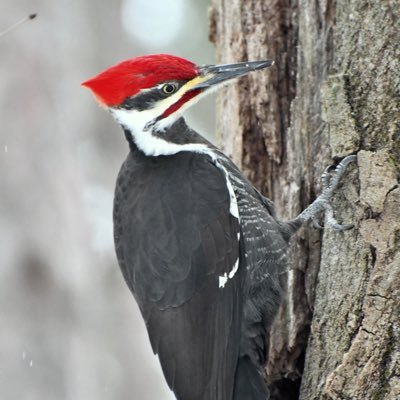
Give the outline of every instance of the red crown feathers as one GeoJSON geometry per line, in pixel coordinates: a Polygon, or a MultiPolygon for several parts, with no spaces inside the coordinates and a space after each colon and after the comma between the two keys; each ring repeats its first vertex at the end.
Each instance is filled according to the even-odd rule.
{"type": "Polygon", "coordinates": [[[150,55],[138,57],[121,62],[107,69],[96,76],[82,83],[82,85],[90,89],[94,94],[100,103],[107,106],[113,106],[121,104],[125,98],[134,95],[143,89],[152,87],[161,82],[171,80],[188,80],[193,78],[199,74],[196,65],[189,61],[179,57],[164,54],[158,55],[150,55]]]}

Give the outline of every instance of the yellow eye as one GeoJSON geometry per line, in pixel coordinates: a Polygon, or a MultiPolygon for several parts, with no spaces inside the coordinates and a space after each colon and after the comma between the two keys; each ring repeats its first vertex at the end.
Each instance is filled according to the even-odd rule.
{"type": "Polygon", "coordinates": [[[170,83],[163,85],[161,89],[163,93],[169,95],[175,92],[178,88],[179,87],[175,84],[173,83],[170,83]]]}

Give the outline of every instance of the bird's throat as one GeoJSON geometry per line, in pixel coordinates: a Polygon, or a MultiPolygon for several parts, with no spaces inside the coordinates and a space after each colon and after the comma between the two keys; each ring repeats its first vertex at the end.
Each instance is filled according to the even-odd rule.
{"type": "MultiPolygon", "coordinates": [[[[152,128],[146,129],[142,128],[141,125],[136,124],[133,126],[127,121],[121,120],[116,117],[117,121],[121,124],[130,145],[134,144],[137,148],[139,150],[147,156],[169,156],[184,151],[189,151],[199,153],[207,153],[210,149],[206,143],[192,143],[187,135],[185,130],[176,129],[172,132],[167,128],[162,131],[158,131],[154,125],[152,128]]],[[[182,124],[186,125],[182,118],[182,124]]],[[[180,125],[178,120],[177,124],[180,125]]]]}

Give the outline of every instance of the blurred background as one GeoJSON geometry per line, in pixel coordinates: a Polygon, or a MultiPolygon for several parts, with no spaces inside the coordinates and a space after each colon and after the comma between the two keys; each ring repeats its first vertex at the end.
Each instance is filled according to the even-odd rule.
{"type": "MultiPolygon", "coordinates": [[[[126,0],[120,1],[36,0],[0,1],[0,32],[30,13],[38,13],[38,17],[0,39],[0,210],[0,399],[10,400],[107,399],[174,400],[163,378],[157,359],[152,353],[145,328],[133,298],[122,279],[114,254],[112,234],[112,203],[115,178],[128,150],[122,131],[103,110],[98,107],[88,90],[80,87],[80,83],[111,65],[124,59],[143,54],[166,52],[181,56],[200,64],[214,63],[214,52],[207,40],[207,16],[208,0],[126,0]]],[[[203,134],[214,132],[214,98],[208,98],[199,103],[187,118],[193,127],[203,134]]]]}

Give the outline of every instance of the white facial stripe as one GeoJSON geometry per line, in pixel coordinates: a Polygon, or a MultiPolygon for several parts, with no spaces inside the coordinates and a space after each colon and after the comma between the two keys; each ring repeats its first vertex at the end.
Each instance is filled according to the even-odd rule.
{"type": "MultiPolygon", "coordinates": [[[[153,134],[151,130],[145,131],[144,130],[145,125],[150,121],[152,116],[155,116],[153,109],[143,111],[131,110],[115,109],[111,111],[116,120],[130,131],[133,137],[134,142],[141,151],[148,156],[170,155],[175,154],[181,151],[206,152],[209,148],[203,144],[178,144],[167,141],[153,134]]],[[[173,122],[172,117],[169,123],[173,122]]]]}

